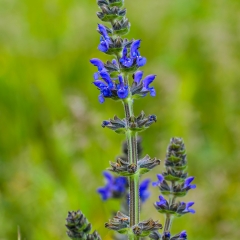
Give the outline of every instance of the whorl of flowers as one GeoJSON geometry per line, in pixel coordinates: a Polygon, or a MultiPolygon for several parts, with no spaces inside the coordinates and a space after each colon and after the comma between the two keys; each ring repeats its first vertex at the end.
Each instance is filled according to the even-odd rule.
{"type": "MultiPolygon", "coordinates": [[[[141,39],[129,39],[121,37],[128,33],[131,25],[126,16],[127,9],[123,8],[124,0],[96,0],[100,10],[97,14],[98,18],[105,23],[97,25],[97,31],[100,36],[98,50],[112,57],[106,63],[97,58],[90,59],[90,63],[97,69],[93,75],[93,84],[99,92],[98,99],[100,103],[104,103],[106,99],[110,99],[121,102],[124,107],[125,118],[120,118],[115,116],[111,119],[102,121],[102,127],[110,129],[119,134],[125,134],[126,138],[126,142],[123,148],[123,156],[118,157],[115,161],[110,161],[110,166],[107,170],[114,174],[104,171],[105,185],[96,190],[104,202],[110,199],[117,199],[121,201],[121,210],[116,213],[105,225],[106,228],[115,231],[112,239],[131,240],[136,240],[148,238],[158,240],[183,240],[187,239],[187,234],[185,230],[175,235],[171,235],[171,224],[174,216],[179,217],[188,213],[196,213],[193,208],[194,202],[189,202],[177,201],[177,198],[185,196],[189,190],[196,188],[196,184],[192,184],[194,177],[189,177],[186,171],[187,165],[187,158],[184,144],[182,138],[172,138],[167,150],[165,162],[165,171],[157,175],[158,181],[151,184],[157,186],[161,193],[158,200],[154,204],[156,210],[160,213],[165,215],[165,221],[164,226],[151,218],[147,220],[140,220],[140,210],[150,195],[149,187],[151,180],[147,179],[140,181],[140,177],[154,168],[160,165],[160,161],[157,157],[152,158],[148,155],[142,158],[142,148],[138,137],[138,133],[144,131],[157,121],[156,115],[152,114],[146,116],[143,111],[138,115],[134,115],[133,105],[136,99],[146,97],[148,94],[153,97],[156,96],[156,91],[152,84],[156,78],[156,74],[151,74],[144,77],[141,68],[146,65],[147,59],[140,52],[141,39]],[[123,237],[118,236],[123,233],[123,237]]],[[[90,234],[91,225],[80,211],[74,212],[68,214],[66,227],[68,228],[68,236],[74,240],[101,240],[100,236],[96,231],[90,234]]]]}

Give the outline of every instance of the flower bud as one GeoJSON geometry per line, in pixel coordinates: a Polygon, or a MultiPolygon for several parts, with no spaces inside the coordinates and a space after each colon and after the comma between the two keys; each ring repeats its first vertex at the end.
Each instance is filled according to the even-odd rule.
{"type": "Polygon", "coordinates": [[[105,223],[105,227],[112,230],[116,231],[122,234],[126,234],[128,232],[129,226],[129,217],[118,211],[116,216],[107,223],[105,223]]]}
{"type": "Polygon", "coordinates": [[[134,234],[141,237],[145,237],[149,235],[150,233],[158,230],[162,228],[162,225],[157,222],[159,221],[155,221],[152,219],[148,219],[150,220],[143,221],[132,227],[132,230],[134,234]]]}
{"type": "Polygon", "coordinates": [[[149,155],[146,155],[144,158],[138,161],[138,166],[140,170],[140,174],[143,174],[148,172],[155,167],[159,165],[161,161],[159,159],[155,158],[151,159],[149,155]]]}
{"type": "Polygon", "coordinates": [[[112,22],[116,20],[121,20],[126,14],[126,9],[120,9],[119,7],[115,6],[111,7],[107,5],[102,2],[100,3],[100,7],[102,11],[103,12],[97,12],[97,16],[100,17],[98,18],[105,22],[112,22]]]}

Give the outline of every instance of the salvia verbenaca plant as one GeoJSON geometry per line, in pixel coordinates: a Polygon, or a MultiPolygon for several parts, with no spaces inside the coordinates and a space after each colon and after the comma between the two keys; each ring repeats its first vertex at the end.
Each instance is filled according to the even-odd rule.
{"type": "MultiPolygon", "coordinates": [[[[107,98],[117,101],[122,102],[125,114],[123,119],[115,116],[111,119],[102,122],[102,127],[111,129],[119,134],[125,134],[126,140],[123,146],[123,154],[110,164],[109,168],[103,174],[106,182],[105,186],[98,188],[97,192],[99,193],[103,201],[110,199],[115,199],[121,201],[121,209],[104,225],[107,228],[116,232],[112,235],[113,239],[117,240],[129,239],[134,240],[143,239],[166,240],[183,240],[187,239],[187,233],[182,229],[180,233],[173,235],[171,232],[171,225],[174,217],[180,217],[185,214],[196,212],[191,208],[194,202],[184,202],[177,200],[185,196],[190,189],[195,189],[197,185],[191,184],[195,177],[188,177],[187,168],[187,157],[184,143],[181,138],[172,138],[167,149],[166,158],[164,162],[165,169],[161,174],[157,174],[157,181],[152,183],[153,186],[158,187],[161,193],[158,200],[154,204],[155,209],[160,213],[165,215],[165,221],[163,225],[156,220],[150,218],[146,220],[140,220],[140,211],[144,202],[149,198],[150,193],[148,188],[150,184],[150,179],[145,179],[140,181],[140,177],[154,168],[160,165],[160,160],[149,156],[142,157],[141,139],[138,137],[138,133],[148,128],[157,121],[157,117],[154,115],[147,116],[143,111],[138,115],[134,116],[133,105],[134,101],[149,95],[153,97],[157,94],[152,84],[155,79],[156,75],[153,74],[143,77],[143,71],[138,70],[146,64],[146,58],[142,56],[139,51],[141,40],[121,38],[128,33],[130,29],[130,24],[126,16],[126,9],[123,8],[124,0],[96,0],[100,10],[97,14],[98,18],[108,25],[98,24],[97,30],[100,35],[100,42],[98,48],[100,51],[114,58],[104,64],[101,60],[94,58],[89,61],[98,69],[94,74],[94,79],[93,83],[99,91],[98,101],[103,104],[107,98]]],[[[92,227],[82,212],[78,210],[69,212],[66,221],[67,233],[69,237],[74,240],[98,240],[102,239],[97,231],[91,231],[92,227]]]]}

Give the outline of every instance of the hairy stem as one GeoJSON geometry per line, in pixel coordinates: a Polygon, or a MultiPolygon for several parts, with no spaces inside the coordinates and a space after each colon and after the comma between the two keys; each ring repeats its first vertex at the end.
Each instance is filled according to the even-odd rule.
{"type": "MultiPolygon", "coordinates": [[[[166,217],[164,227],[164,232],[170,232],[172,222],[173,218],[173,215],[171,214],[166,214],[166,217]]],[[[174,205],[175,200],[175,196],[171,195],[169,197],[169,208],[173,203],[174,205]]],[[[173,189],[173,188],[175,184],[176,183],[172,181],[171,184],[171,189],[173,189]]]]}
{"type": "MultiPolygon", "coordinates": [[[[125,114],[127,125],[128,131],[127,129],[126,135],[128,147],[128,162],[131,164],[137,164],[138,159],[137,152],[137,134],[136,132],[132,132],[129,128],[129,119],[134,116],[133,109],[133,101],[130,95],[128,99],[128,101],[123,102],[124,106],[125,114]]],[[[139,175],[135,175],[135,176],[129,178],[129,185],[130,189],[129,198],[129,203],[130,201],[129,207],[130,227],[131,227],[139,223],[140,210],[139,195],[139,175]]],[[[134,240],[140,239],[136,236],[132,235],[133,236],[129,236],[129,239],[134,240]]],[[[125,78],[125,82],[129,81],[128,80],[126,76],[125,78]]]]}

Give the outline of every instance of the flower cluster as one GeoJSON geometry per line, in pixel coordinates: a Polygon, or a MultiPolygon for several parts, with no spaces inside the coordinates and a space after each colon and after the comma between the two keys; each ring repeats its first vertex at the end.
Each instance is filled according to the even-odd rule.
{"type": "Polygon", "coordinates": [[[145,130],[151,126],[151,125],[157,121],[157,119],[156,115],[153,115],[145,116],[145,113],[142,111],[139,116],[135,117],[131,117],[128,119],[122,119],[122,120],[116,116],[115,115],[113,119],[103,121],[102,123],[102,127],[106,127],[116,132],[117,133],[123,134],[127,132],[126,131],[130,130],[133,132],[140,132],[145,130]]]}
{"type": "MultiPolygon", "coordinates": [[[[195,202],[189,202],[185,203],[180,201],[176,202],[176,198],[185,196],[190,189],[196,189],[196,184],[191,184],[195,177],[187,177],[187,172],[185,172],[187,165],[187,157],[184,143],[181,138],[172,138],[168,147],[165,162],[165,166],[166,170],[161,174],[157,174],[158,181],[152,183],[153,186],[158,187],[162,194],[164,194],[159,196],[159,201],[154,202],[154,205],[158,212],[165,214],[167,218],[171,221],[173,216],[179,217],[187,213],[195,213],[195,210],[191,208],[195,202]],[[167,201],[163,195],[167,196],[170,198],[167,201]]],[[[186,231],[181,232],[180,234],[170,238],[169,226],[165,228],[165,234],[169,236],[163,239],[186,239],[187,236],[186,231]]]]}
{"type": "Polygon", "coordinates": [[[68,213],[68,216],[66,220],[66,226],[68,230],[67,233],[69,237],[70,238],[74,240],[86,239],[87,240],[101,240],[101,238],[97,232],[98,231],[94,231],[91,235],[90,232],[92,227],[91,226],[91,225],[86,218],[83,213],[79,210],[77,211],[72,211],[68,213]]]}
{"type": "MultiPolygon", "coordinates": [[[[104,102],[106,97],[115,100],[123,100],[129,98],[145,97],[149,91],[151,96],[156,96],[155,88],[149,85],[155,80],[156,75],[149,75],[143,79],[143,71],[136,71],[146,64],[146,58],[141,56],[139,49],[140,48],[141,40],[132,40],[122,39],[121,36],[127,33],[130,27],[129,21],[125,18],[126,10],[118,8],[123,4],[114,4],[109,1],[98,0],[98,4],[102,11],[98,13],[99,18],[104,21],[112,23],[110,28],[99,23],[97,30],[100,35],[100,41],[98,48],[101,52],[112,55],[116,58],[111,61],[107,61],[107,63],[103,63],[100,59],[94,58],[89,61],[97,68],[97,72],[94,73],[94,79],[93,84],[99,89],[100,93],[98,98],[100,103],[104,102]],[[127,77],[129,73],[133,73],[132,80],[131,86],[127,77]]],[[[120,2],[124,1],[117,1],[120,2]]]]}
{"type": "MultiPolygon", "coordinates": [[[[159,200],[154,203],[156,210],[160,213],[165,214],[166,218],[163,231],[159,232],[164,226],[151,218],[140,222],[140,210],[150,195],[149,187],[151,180],[147,179],[140,181],[141,176],[154,168],[160,165],[160,160],[156,158],[152,158],[148,155],[142,158],[142,148],[138,137],[138,133],[148,128],[157,121],[156,115],[147,115],[142,111],[139,116],[135,116],[133,106],[134,100],[149,95],[153,97],[156,96],[156,91],[152,84],[157,75],[151,74],[144,77],[143,71],[139,69],[146,64],[147,59],[141,55],[140,51],[141,39],[135,39],[130,40],[121,37],[130,31],[130,24],[126,16],[127,9],[123,8],[124,0],[96,0],[100,10],[97,14],[98,18],[109,25],[98,24],[97,30],[100,35],[100,41],[98,46],[98,50],[113,57],[105,63],[99,59],[95,58],[90,60],[91,64],[98,69],[93,76],[93,84],[100,92],[98,99],[100,103],[104,103],[107,98],[122,102],[124,107],[125,118],[121,119],[116,116],[112,119],[106,120],[102,122],[102,127],[111,129],[117,133],[126,134],[126,141],[123,146],[123,155],[117,158],[114,162],[110,161],[110,166],[107,170],[119,175],[117,177],[106,171],[102,172],[105,179],[105,186],[96,189],[104,202],[110,199],[117,199],[121,201],[121,207],[114,217],[105,224],[105,227],[115,231],[113,239],[125,239],[138,240],[146,237],[156,240],[183,240],[187,239],[187,234],[185,230],[177,234],[172,236],[170,229],[172,220],[174,216],[179,217],[188,213],[196,213],[192,207],[195,202],[190,202],[176,201],[177,198],[185,196],[190,189],[196,188],[196,185],[192,184],[194,177],[189,177],[186,171],[187,165],[186,153],[184,144],[182,138],[172,138],[168,148],[165,163],[165,171],[157,175],[158,181],[152,183],[153,186],[158,187],[161,193],[159,200]],[[122,237],[117,234],[127,235],[122,237]]],[[[68,214],[66,227],[68,236],[74,240],[100,240],[101,238],[96,231],[90,234],[91,229],[91,225],[80,211],[74,212],[68,214]]]]}

